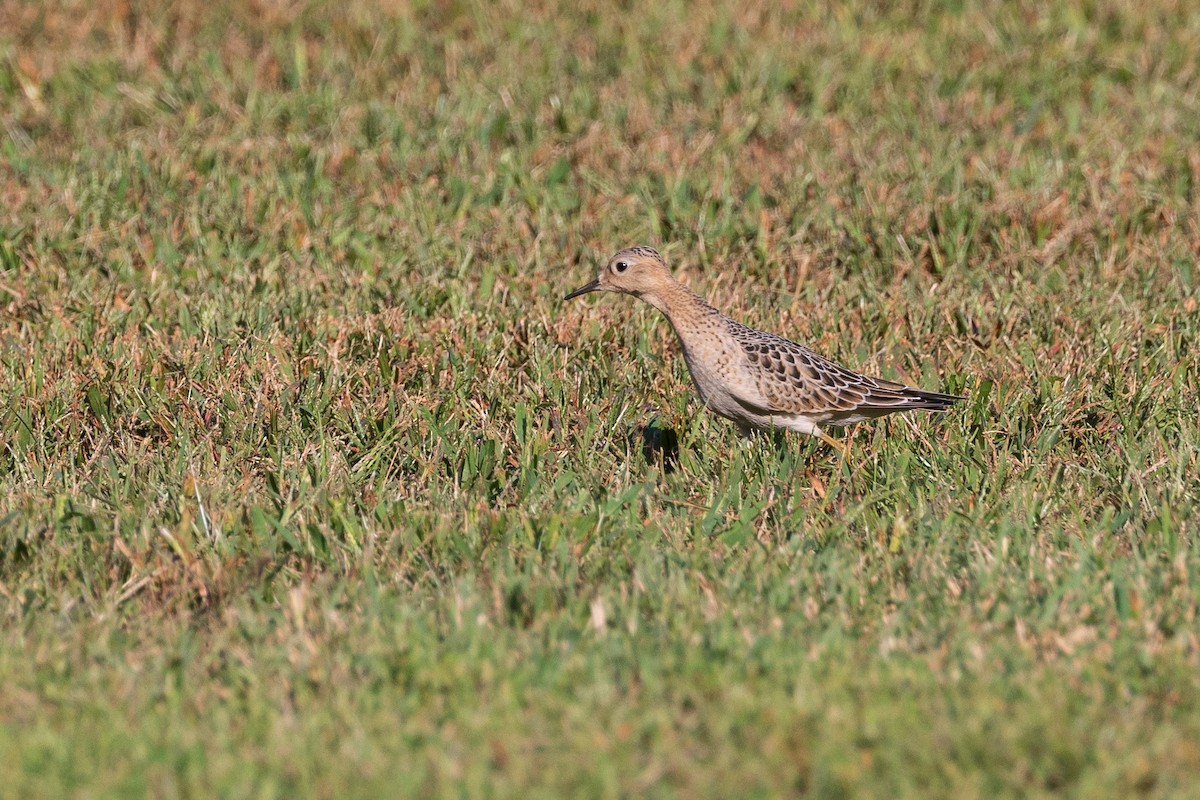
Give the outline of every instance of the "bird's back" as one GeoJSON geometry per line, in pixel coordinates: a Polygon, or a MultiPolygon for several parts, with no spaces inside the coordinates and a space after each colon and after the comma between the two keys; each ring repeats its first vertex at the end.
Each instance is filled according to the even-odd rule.
{"type": "Polygon", "coordinates": [[[723,316],[728,337],[737,344],[745,361],[745,371],[750,375],[757,391],[755,397],[746,398],[762,405],[756,406],[774,416],[797,416],[807,423],[844,425],[894,412],[920,409],[944,411],[961,398],[951,395],[929,392],[895,382],[867,376],[848,369],[797,343],[775,334],[755,329],[723,316]]]}

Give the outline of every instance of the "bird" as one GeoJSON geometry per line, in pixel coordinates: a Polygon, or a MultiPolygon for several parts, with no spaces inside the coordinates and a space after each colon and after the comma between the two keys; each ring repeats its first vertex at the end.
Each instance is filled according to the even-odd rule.
{"type": "Polygon", "coordinates": [[[818,437],[845,455],[846,447],[823,430],[829,426],[844,426],[898,412],[917,410],[945,412],[964,397],[929,391],[852,371],[789,339],[736,322],[676,279],[662,255],[650,246],[632,246],[614,254],[594,280],[565,296],[564,301],[594,292],[613,292],[632,295],[664,313],[679,340],[688,370],[704,405],[712,412],[733,422],[744,437],[755,431],[785,429],[818,437]]]}

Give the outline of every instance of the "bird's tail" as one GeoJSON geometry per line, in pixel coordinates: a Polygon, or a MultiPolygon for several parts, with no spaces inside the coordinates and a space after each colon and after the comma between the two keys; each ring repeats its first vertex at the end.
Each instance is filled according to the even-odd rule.
{"type": "Polygon", "coordinates": [[[911,387],[905,387],[901,393],[905,400],[905,409],[920,409],[936,411],[946,411],[956,403],[966,398],[963,396],[927,391],[911,387]]]}

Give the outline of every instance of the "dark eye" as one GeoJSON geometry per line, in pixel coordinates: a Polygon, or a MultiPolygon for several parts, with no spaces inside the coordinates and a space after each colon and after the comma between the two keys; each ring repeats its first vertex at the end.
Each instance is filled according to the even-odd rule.
{"type": "Polygon", "coordinates": [[[628,262],[623,261],[619,261],[615,263],[614,268],[616,272],[621,273],[625,272],[629,266],[628,262]]]}

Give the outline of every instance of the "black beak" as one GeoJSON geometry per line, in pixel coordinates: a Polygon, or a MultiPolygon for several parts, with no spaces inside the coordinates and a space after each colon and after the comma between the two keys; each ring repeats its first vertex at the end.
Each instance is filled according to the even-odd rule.
{"type": "Polygon", "coordinates": [[[564,297],[564,301],[577,297],[590,292],[596,291],[600,289],[600,283],[598,278],[572,292],[564,297]]]}

